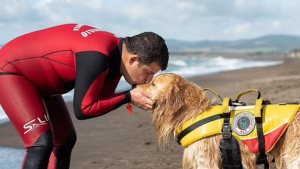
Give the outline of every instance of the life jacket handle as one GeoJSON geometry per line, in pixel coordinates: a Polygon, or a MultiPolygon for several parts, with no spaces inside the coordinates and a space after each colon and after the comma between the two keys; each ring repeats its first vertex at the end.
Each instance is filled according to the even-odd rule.
{"type": "Polygon", "coordinates": [[[261,94],[258,90],[254,89],[250,89],[250,90],[245,91],[238,94],[235,100],[237,103],[242,95],[247,94],[253,92],[257,92],[258,94],[257,99],[260,99],[261,95],[261,94]]]}
{"type": "Polygon", "coordinates": [[[221,96],[213,90],[209,88],[204,88],[203,91],[206,91],[207,90],[211,92],[220,98],[223,103],[223,100],[221,96]]]}

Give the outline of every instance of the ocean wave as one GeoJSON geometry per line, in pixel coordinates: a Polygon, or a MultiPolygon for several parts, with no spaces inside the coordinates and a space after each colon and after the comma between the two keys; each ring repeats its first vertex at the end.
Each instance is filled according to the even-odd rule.
{"type": "Polygon", "coordinates": [[[172,65],[176,66],[185,67],[189,65],[183,60],[170,60],[169,65],[170,66],[171,65],[172,67],[172,65]]]}

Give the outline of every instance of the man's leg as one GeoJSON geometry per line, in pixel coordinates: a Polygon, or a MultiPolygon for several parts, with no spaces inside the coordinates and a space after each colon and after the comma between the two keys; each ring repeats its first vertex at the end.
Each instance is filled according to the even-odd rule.
{"type": "Polygon", "coordinates": [[[54,147],[52,152],[51,155],[48,167],[48,169],[68,169],[70,164],[71,153],[76,141],[76,134],[72,121],[65,103],[62,97],[63,96],[53,96],[55,97],[50,97],[44,98],[45,102],[47,108],[51,123],[53,132],[54,132],[54,147]]]}
{"type": "Polygon", "coordinates": [[[48,165],[50,155],[54,145],[53,136],[49,119],[48,120],[47,111],[43,99],[39,92],[32,83],[28,81],[25,77],[16,75],[0,75],[0,103],[9,118],[24,142],[26,152],[23,163],[23,169],[46,169],[48,165]]]}

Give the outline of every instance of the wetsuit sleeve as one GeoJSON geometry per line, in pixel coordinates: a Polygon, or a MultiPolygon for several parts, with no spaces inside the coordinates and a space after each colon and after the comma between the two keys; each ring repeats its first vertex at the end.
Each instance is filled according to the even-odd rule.
{"type": "Polygon", "coordinates": [[[126,103],[131,102],[131,96],[129,91],[117,94],[114,94],[103,96],[100,95],[105,81],[105,77],[106,77],[109,70],[109,57],[103,54],[103,53],[91,51],[92,52],[80,52],[75,54],[76,60],[77,75],[76,77],[74,95],[73,104],[75,116],[80,120],[87,119],[103,115],[117,108],[126,103]]]}

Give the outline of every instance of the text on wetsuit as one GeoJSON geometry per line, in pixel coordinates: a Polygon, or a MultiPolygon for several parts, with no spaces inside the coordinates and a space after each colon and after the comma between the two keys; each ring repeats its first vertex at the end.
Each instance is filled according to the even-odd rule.
{"type": "Polygon", "coordinates": [[[97,32],[101,30],[98,29],[91,29],[81,32],[81,35],[84,37],[86,37],[91,34],[97,32]]]}

